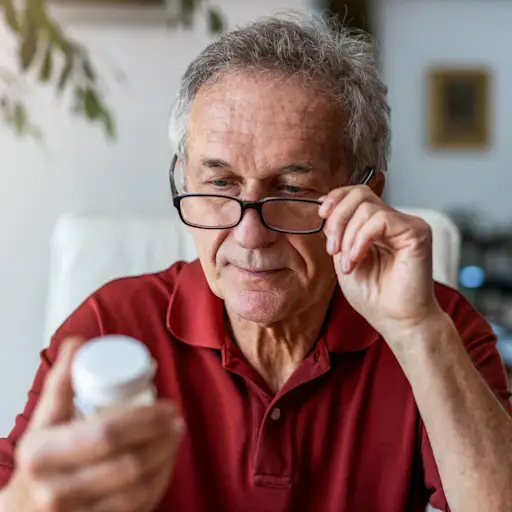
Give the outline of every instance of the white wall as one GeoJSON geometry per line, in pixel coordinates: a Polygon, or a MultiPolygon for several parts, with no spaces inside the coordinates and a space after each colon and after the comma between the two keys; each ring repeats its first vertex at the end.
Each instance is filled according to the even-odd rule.
{"type": "MultiPolygon", "coordinates": [[[[4,126],[0,125],[0,311],[1,338],[0,343],[0,436],[10,431],[15,415],[22,407],[37,365],[43,330],[48,266],[48,245],[53,225],[60,214],[72,211],[168,211],[171,207],[166,174],[171,154],[166,138],[168,110],[181,74],[190,60],[208,43],[208,37],[201,27],[191,32],[171,33],[159,22],[138,23],[132,11],[120,22],[111,14],[106,22],[97,23],[93,12],[81,9],[80,16],[61,12],[68,30],[88,46],[102,68],[111,69],[119,67],[129,79],[121,88],[111,83],[109,100],[117,116],[119,135],[116,143],[107,143],[100,132],[69,116],[66,110],[59,105],[51,91],[27,88],[32,114],[44,130],[46,142],[44,147],[16,139],[4,126]]],[[[225,0],[214,2],[221,6],[231,26],[281,8],[302,8],[308,5],[308,0],[225,0]]],[[[0,63],[9,58],[10,36],[0,28],[0,63]]]]}
{"type": "Polygon", "coordinates": [[[390,100],[392,108],[393,154],[389,175],[388,198],[394,205],[430,207],[443,210],[461,206],[481,210],[488,223],[509,223],[512,219],[512,202],[509,197],[512,186],[512,95],[509,90],[512,83],[511,34],[512,2],[496,0],[382,0],[378,3],[377,29],[383,51],[384,77],[390,88],[390,100]],[[426,73],[428,66],[439,65],[485,65],[492,69],[494,76],[492,95],[493,99],[494,139],[492,149],[484,152],[431,152],[426,145],[426,73]]]}

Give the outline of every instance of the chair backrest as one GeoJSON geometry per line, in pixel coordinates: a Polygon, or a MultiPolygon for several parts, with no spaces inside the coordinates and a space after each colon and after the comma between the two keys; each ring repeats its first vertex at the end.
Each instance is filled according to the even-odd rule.
{"type": "Polygon", "coordinates": [[[432,230],[433,242],[433,278],[439,282],[445,284],[454,288],[458,288],[460,258],[461,246],[461,237],[459,229],[456,225],[447,215],[437,211],[429,209],[413,208],[397,208],[401,211],[407,214],[422,218],[429,224],[432,230]]]}
{"type": "Polygon", "coordinates": [[[177,216],[153,215],[65,215],[59,220],[54,229],[50,246],[50,272],[45,324],[42,343],[47,344],[51,336],[64,320],[93,292],[107,282],[116,278],[160,271],[180,260],[191,261],[197,258],[197,252],[192,237],[177,216]]]}
{"type": "MultiPolygon", "coordinates": [[[[47,344],[52,334],[83,300],[103,284],[115,278],[159,271],[179,260],[191,261],[197,258],[197,252],[192,238],[185,227],[176,216],[158,216],[154,215],[140,216],[66,215],[60,219],[54,230],[51,243],[49,287],[43,343],[47,344]]],[[[433,227],[434,279],[456,288],[459,258],[459,233],[453,223],[445,215],[429,210],[408,210],[401,211],[422,217],[433,227]]]]}

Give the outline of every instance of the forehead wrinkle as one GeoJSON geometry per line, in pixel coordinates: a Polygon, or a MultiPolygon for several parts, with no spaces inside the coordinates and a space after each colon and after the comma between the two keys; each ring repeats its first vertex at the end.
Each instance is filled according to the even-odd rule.
{"type": "Polygon", "coordinates": [[[272,79],[260,83],[259,79],[250,81],[245,75],[245,82],[239,77],[224,80],[198,93],[192,105],[191,126],[189,142],[201,152],[206,150],[212,157],[225,159],[234,167],[273,168],[299,161],[314,161],[317,169],[326,169],[329,176],[344,167],[343,148],[337,149],[340,117],[329,105],[326,95],[296,81],[281,85],[272,79]],[[220,146],[229,147],[229,154],[224,153],[220,146]]]}
{"type": "MultiPolygon", "coordinates": [[[[250,94],[240,94],[240,88],[245,84],[240,84],[240,77],[231,77],[230,81],[227,76],[223,81],[199,92],[192,106],[192,110],[206,106],[200,117],[204,120],[209,117],[213,121],[221,122],[225,124],[240,123],[242,132],[248,131],[242,127],[248,124],[250,132],[257,125],[281,125],[286,128],[310,124],[310,129],[318,130],[319,119],[318,112],[322,109],[326,119],[322,120],[321,125],[332,124],[333,114],[327,97],[322,91],[318,90],[313,97],[306,95],[293,95],[274,80],[257,84],[252,84],[250,94]],[[257,107],[252,109],[251,115],[246,115],[253,107],[257,107]],[[282,112],[287,115],[279,116],[282,112]],[[235,89],[231,95],[231,89],[235,89]]],[[[310,87],[309,92],[315,90],[310,87]]]]}

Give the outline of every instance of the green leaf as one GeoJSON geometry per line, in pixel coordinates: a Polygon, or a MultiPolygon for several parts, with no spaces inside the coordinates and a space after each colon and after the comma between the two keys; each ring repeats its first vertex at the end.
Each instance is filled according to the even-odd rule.
{"type": "Polygon", "coordinates": [[[5,19],[7,23],[15,32],[20,33],[20,25],[18,17],[18,13],[15,8],[12,0],[3,0],[4,13],[5,19]]]}
{"type": "Polygon", "coordinates": [[[31,21],[27,20],[27,24],[25,28],[23,39],[20,48],[20,55],[21,67],[25,72],[32,64],[37,51],[38,37],[38,29],[36,25],[31,21]]]}
{"type": "Polygon", "coordinates": [[[65,54],[65,62],[60,75],[57,87],[60,92],[62,92],[66,86],[72,73],[74,65],[74,61],[73,54],[69,49],[65,54]]]}
{"type": "Polygon", "coordinates": [[[82,63],[84,73],[88,80],[92,81],[93,83],[96,79],[96,74],[89,59],[85,56],[83,60],[83,65],[82,63]]]}
{"type": "Polygon", "coordinates": [[[113,118],[111,114],[108,110],[104,109],[102,113],[103,126],[109,138],[114,139],[116,135],[115,123],[113,118]]]}
{"type": "Polygon", "coordinates": [[[23,105],[17,103],[14,108],[12,120],[14,125],[15,130],[20,134],[25,134],[28,124],[28,120],[27,113],[23,105]]]}
{"type": "Polygon", "coordinates": [[[45,0],[28,0],[27,7],[28,14],[33,21],[39,26],[44,26],[48,19],[48,17],[46,13],[45,0]]]}
{"type": "Polygon", "coordinates": [[[40,71],[39,78],[41,82],[47,82],[51,79],[53,64],[53,50],[51,45],[48,45],[45,54],[42,66],[40,71]]]}
{"type": "Polygon", "coordinates": [[[224,28],[224,20],[222,14],[217,9],[213,8],[208,8],[208,25],[211,32],[216,34],[223,32],[224,28]]]}
{"type": "Polygon", "coordinates": [[[186,27],[191,27],[193,23],[193,14],[195,10],[196,6],[196,0],[181,0],[181,9],[178,17],[182,24],[186,27]]]}
{"type": "Polygon", "coordinates": [[[59,48],[62,52],[66,53],[69,47],[69,43],[65,39],[61,27],[57,23],[52,20],[47,19],[45,25],[45,29],[49,44],[51,44],[59,48]]]}
{"type": "Polygon", "coordinates": [[[183,14],[184,13],[192,14],[197,8],[199,6],[200,0],[181,0],[182,10],[183,14]]]}
{"type": "Polygon", "coordinates": [[[91,89],[86,89],[85,92],[84,101],[85,113],[89,120],[95,120],[99,118],[102,114],[102,109],[98,98],[95,92],[91,89]]]}

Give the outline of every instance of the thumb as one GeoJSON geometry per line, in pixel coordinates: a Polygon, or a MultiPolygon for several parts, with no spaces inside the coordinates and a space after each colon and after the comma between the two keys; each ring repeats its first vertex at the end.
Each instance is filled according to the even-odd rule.
{"type": "Polygon", "coordinates": [[[30,427],[33,428],[39,428],[68,421],[72,419],[74,410],[73,399],[73,390],[71,380],[71,364],[74,356],[78,348],[82,345],[84,340],[78,337],[74,337],[66,340],[61,344],[56,361],[46,378],[40,400],[33,416],[30,427]]]}

